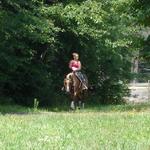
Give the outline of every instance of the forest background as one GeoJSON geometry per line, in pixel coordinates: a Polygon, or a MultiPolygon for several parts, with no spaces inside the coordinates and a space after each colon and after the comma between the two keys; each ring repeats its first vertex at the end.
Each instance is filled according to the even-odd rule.
{"type": "Polygon", "coordinates": [[[28,0],[24,1],[20,0],[0,0],[0,103],[14,103],[23,105],[32,106],[36,98],[41,106],[46,105],[51,105],[64,102],[65,97],[61,91],[61,87],[63,86],[63,80],[65,75],[70,72],[68,65],[72,52],[76,51],[80,54],[80,59],[83,65],[82,71],[87,74],[90,84],[96,86],[94,93],[91,97],[93,103],[110,104],[114,104],[121,103],[124,96],[128,94],[128,90],[127,85],[134,76],[131,72],[132,60],[134,54],[140,52],[139,59],[146,63],[148,67],[150,64],[150,52],[149,48],[150,44],[150,36],[145,40],[140,33],[143,28],[150,26],[150,1],[148,0],[28,0]]]}

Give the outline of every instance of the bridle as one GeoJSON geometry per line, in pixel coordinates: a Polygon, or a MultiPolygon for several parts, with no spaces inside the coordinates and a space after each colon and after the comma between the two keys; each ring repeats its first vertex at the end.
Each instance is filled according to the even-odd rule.
{"type": "MultiPolygon", "coordinates": [[[[65,91],[68,93],[74,92],[72,93],[76,92],[74,90],[75,87],[74,86],[73,80],[74,81],[72,77],[73,76],[66,76],[65,81],[64,79],[64,83],[65,91]]],[[[82,89],[82,84],[80,80],[76,77],[77,79],[77,81],[78,79],[80,83],[79,83],[78,87],[80,90],[81,93],[82,89]]]]}
{"type": "Polygon", "coordinates": [[[64,81],[64,84],[66,92],[70,93],[71,92],[71,88],[74,86],[72,86],[73,82],[71,79],[66,77],[64,81]]]}

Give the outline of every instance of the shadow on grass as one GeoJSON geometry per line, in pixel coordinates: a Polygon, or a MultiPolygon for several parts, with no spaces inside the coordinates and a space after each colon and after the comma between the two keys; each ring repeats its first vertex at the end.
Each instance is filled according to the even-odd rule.
{"type": "Polygon", "coordinates": [[[90,106],[86,109],[92,110],[98,112],[125,112],[132,111],[137,112],[150,111],[150,103],[133,103],[131,104],[114,105],[104,105],[94,106],[90,106]]]}
{"type": "Polygon", "coordinates": [[[4,115],[9,114],[27,115],[28,114],[39,114],[53,112],[69,112],[69,106],[67,105],[57,105],[50,107],[37,107],[39,108],[27,107],[23,106],[14,104],[10,105],[12,104],[0,104],[0,114],[4,115]]]}
{"type": "Polygon", "coordinates": [[[34,110],[33,108],[24,107],[19,105],[13,105],[15,104],[9,105],[8,104],[6,105],[2,104],[4,105],[0,105],[0,114],[4,115],[7,114],[17,114],[21,115],[26,114],[30,114],[35,111],[34,110]]]}
{"type": "MultiPolygon", "coordinates": [[[[69,112],[69,107],[64,105],[62,107],[62,105],[44,108],[42,107],[41,109],[41,107],[37,109],[26,107],[21,106],[17,105],[0,105],[0,114],[4,115],[7,114],[16,114],[20,115],[33,114],[40,114],[54,112],[58,113],[65,112],[69,112]]],[[[126,112],[130,111],[139,112],[150,111],[150,103],[140,103],[136,104],[131,104],[113,105],[87,105],[86,104],[85,109],[82,110],[82,112],[103,112],[107,113],[112,112],[126,112]]]]}
{"type": "Polygon", "coordinates": [[[2,104],[4,105],[0,105],[0,115],[13,114],[11,115],[15,114],[20,115],[37,114],[40,114],[52,112],[69,112],[69,107],[66,105],[61,105],[50,107],[40,107],[36,108],[26,107],[18,105],[12,104],[13,105],[6,104],[2,104]]]}
{"type": "MultiPolygon", "coordinates": [[[[132,104],[128,104],[114,105],[99,105],[101,104],[93,105],[85,105],[85,109],[81,112],[106,112],[104,113],[111,112],[124,112],[133,111],[137,112],[150,111],[150,103],[130,103],[132,104]]],[[[47,107],[47,111],[50,112],[67,112],[69,111],[69,107],[65,106],[57,106],[48,108],[47,107]]]]}

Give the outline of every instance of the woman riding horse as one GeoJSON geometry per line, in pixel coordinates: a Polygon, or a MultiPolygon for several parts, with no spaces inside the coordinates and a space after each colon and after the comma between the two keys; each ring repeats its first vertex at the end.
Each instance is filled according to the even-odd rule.
{"type": "Polygon", "coordinates": [[[64,87],[66,92],[71,94],[72,99],[71,106],[72,109],[75,109],[78,102],[78,105],[81,105],[81,103],[83,108],[84,106],[84,95],[86,92],[88,88],[88,81],[85,75],[82,74],[80,70],[81,70],[81,62],[79,60],[79,55],[77,53],[73,53],[73,61],[72,59],[69,63],[69,68],[73,71],[67,75],[64,81],[64,87]]]}
{"type": "Polygon", "coordinates": [[[85,76],[80,72],[82,71],[80,71],[82,66],[80,60],[79,59],[79,55],[80,54],[76,53],[71,54],[73,55],[73,61],[72,59],[69,63],[69,67],[72,71],[69,75],[68,73],[69,77],[71,75],[72,77],[73,74],[79,78],[79,79],[82,83],[83,89],[88,89],[86,81],[88,80],[86,80],[86,76],[85,76]]]}

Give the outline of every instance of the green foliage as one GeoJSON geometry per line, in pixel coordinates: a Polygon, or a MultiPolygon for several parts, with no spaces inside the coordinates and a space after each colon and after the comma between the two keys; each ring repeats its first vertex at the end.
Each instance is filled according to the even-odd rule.
{"type": "Polygon", "coordinates": [[[145,35],[144,30],[147,30],[148,34],[148,35],[145,36],[143,40],[142,38],[140,53],[139,51],[139,58],[140,62],[139,67],[140,73],[138,77],[138,80],[142,82],[147,82],[150,78],[150,49],[149,51],[150,43],[150,37],[149,33],[150,27],[150,21],[149,23],[150,17],[150,1],[148,0],[141,0],[137,1],[135,0],[133,4],[133,6],[136,17],[137,22],[141,28],[140,31],[141,29],[140,34],[141,32],[143,37],[145,35]]]}
{"type": "Polygon", "coordinates": [[[0,15],[1,19],[0,26],[1,26],[0,33],[0,39],[1,41],[0,46],[1,50],[0,55],[0,72],[1,76],[0,80],[1,84],[0,88],[1,94],[7,97],[12,97],[16,103],[29,105],[33,105],[33,101],[35,97],[44,99],[44,96],[47,102],[49,98],[47,95],[53,91],[50,89],[49,84],[51,84],[51,78],[50,80],[51,73],[47,64],[51,62],[51,55],[53,51],[56,40],[55,41],[56,34],[59,30],[56,26],[56,29],[52,20],[47,18],[45,14],[39,11],[42,9],[42,3],[39,1],[14,1],[12,2],[8,0],[6,1],[2,1],[0,7],[1,11],[0,15]]]}
{"type": "MultiPolygon", "coordinates": [[[[71,52],[75,50],[80,54],[83,65],[88,64],[83,68],[88,75],[90,82],[92,82],[98,86],[97,94],[99,95],[100,100],[104,103],[118,103],[122,97],[126,94],[126,89],[124,84],[128,82],[131,78],[130,73],[130,68],[131,66],[130,61],[131,55],[134,50],[138,49],[139,45],[139,41],[136,34],[138,28],[135,24],[136,20],[133,15],[129,13],[130,7],[133,1],[129,0],[129,1],[91,1],[83,1],[79,3],[75,1],[69,1],[66,5],[61,4],[49,8],[51,16],[55,20],[55,24],[62,29],[62,33],[59,34],[59,40],[62,44],[60,46],[61,51],[57,56],[67,64],[68,58],[67,60],[68,55],[71,55],[71,52]],[[122,83],[120,86],[120,82],[122,83]]],[[[66,72],[67,68],[65,68],[63,72],[66,72]]]]}
{"type": "Polygon", "coordinates": [[[0,63],[0,95],[5,97],[11,97],[16,102],[22,104],[33,106],[35,96],[39,100],[41,105],[45,104],[45,105],[54,103],[60,94],[60,90],[63,83],[64,74],[69,73],[68,64],[72,52],[76,50],[79,54],[83,65],[83,69],[87,74],[91,83],[97,85],[97,91],[96,93],[99,97],[101,102],[106,103],[118,103],[122,97],[126,94],[126,89],[125,84],[130,80],[130,58],[133,50],[139,49],[139,41],[136,35],[138,27],[135,24],[136,18],[130,8],[134,1],[132,0],[104,0],[100,1],[84,0],[77,1],[73,0],[49,2],[38,0],[29,0],[25,1],[17,0],[12,1],[8,0],[3,0],[0,4],[0,28],[0,63]]]}
{"type": "Polygon", "coordinates": [[[134,16],[135,14],[138,21],[141,25],[148,26],[150,26],[150,21],[149,23],[150,15],[150,1],[148,0],[134,0],[133,6],[134,12],[134,16]]]}
{"type": "Polygon", "coordinates": [[[140,66],[140,71],[139,80],[143,82],[148,82],[146,81],[150,80],[150,49],[149,51],[150,43],[150,35],[145,42],[143,44],[143,49],[141,49],[140,54],[140,63],[139,68],[140,66]]]}

